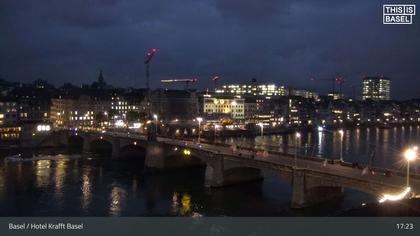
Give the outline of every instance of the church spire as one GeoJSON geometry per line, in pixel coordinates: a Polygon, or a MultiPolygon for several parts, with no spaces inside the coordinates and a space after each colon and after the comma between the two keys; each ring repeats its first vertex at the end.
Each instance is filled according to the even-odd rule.
{"type": "Polygon", "coordinates": [[[104,78],[103,75],[102,69],[100,69],[98,79],[99,84],[105,84],[104,78]]]}

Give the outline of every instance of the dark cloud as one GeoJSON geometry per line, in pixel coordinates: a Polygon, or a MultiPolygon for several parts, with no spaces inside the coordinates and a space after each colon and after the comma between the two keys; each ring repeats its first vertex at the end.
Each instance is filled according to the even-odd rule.
{"type": "Polygon", "coordinates": [[[382,0],[367,1],[359,0],[351,1],[313,0],[287,1],[267,0],[262,1],[242,0],[186,0],[181,2],[170,0],[74,0],[70,1],[48,0],[3,0],[0,9],[0,75],[11,80],[20,81],[30,81],[38,77],[44,77],[57,84],[68,81],[78,84],[95,80],[99,68],[103,68],[107,80],[111,83],[122,86],[141,86],[144,82],[144,68],[142,62],[146,51],[153,46],[160,49],[152,65],[153,86],[158,86],[160,78],[197,76],[201,78],[199,86],[203,88],[211,85],[210,76],[220,74],[225,82],[243,82],[255,77],[261,80],[325,91],[329,90],[329,84],[311,83],[309,77],[329,77],[341,75],[346,77],[348,92],[352,84],[359,84],[363,75],[382,74],[393,78],[394,96],[404,98],[417,96],[420,83],[418,76],[418,66],[420,62],[420,47],[418,43],[420,36],[420,19],[416,15],[414,25],[400,26],[382,25],[382,0]]]}

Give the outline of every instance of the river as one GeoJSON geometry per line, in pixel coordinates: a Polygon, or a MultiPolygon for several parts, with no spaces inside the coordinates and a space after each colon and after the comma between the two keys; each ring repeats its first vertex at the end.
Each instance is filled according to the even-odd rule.
{"type": "MultiPolygon", "coordinates": [[[[342,200],[313,208],[302,210],[289,209],[291,190],[290,184],[284,181],[274,173],[266,172],[264,181],[251,182],[223,188],[211,189],[203,187],[205,168],[184,169],[165,172],[149,172],[144,170],[141,163],[134,161],[113,161],[102,155],[86,154],[77,156],[65,154],[52,158],[46,157],[42,160],[10,161],[0,158],[0,216],[332,216],[366,203],[375,202],[378,197],[345,188],[345,194],[342,200]]],[[[363,128],[345,131],[343,138],[343,157],[345,161],[356,162],[365,165],[372,159],[374,166],[398,169],[404,169],[404,164],[401,160],[401,150],[406,146],[420,144],[420,126],[387,129],[363,128]]],[[[333,159],[340,157],[340,134],[336,131],[325,131],[321,133],[316,131],[302,134],[299,153],[315,157],[333,159]]],[[[240,146],[255,147],[281,151],[295,152],[296,140],[294,134],[247,138],[230,138],[219,141],[240,146]]],[[[412,171],[419,173],[417,164],[413,164],[412,171]]]]}

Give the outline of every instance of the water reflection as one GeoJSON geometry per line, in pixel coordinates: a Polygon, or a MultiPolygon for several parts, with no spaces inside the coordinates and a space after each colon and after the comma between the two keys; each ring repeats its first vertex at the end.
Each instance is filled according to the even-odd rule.
{"type": "Polygon", "coordinates": [[[324,148],[323,143],[325,142],[323,138],[324,138],[324,136],[323,132],[318,132],[318,141],[317,146],[314,146],[315,149],[317,149],[317,155],[318,157],[322,157],[322,152],[324,148]]]}
{"type": "Polygon", "coordinates": [[[36,162],[35,160],[35,164],[36,184],[39,189],[40,188],[47,187],[51,182],[51,170],[50,165],[51,167],[51,161],[49,160],[37,160],[36,162]]]}
{"type": "Polygon", "coordinates": [[[185,193],[182,197],[181,200],[182,206],[181,211],[181,215],[186,215],[190,213],[191,211],[191,197],[190,195],[185,193]]]}
{"type": "Polygon", "coordinates": [[[185,216],[193,214],[192,213],[192,203],[191,195],[187,193],[181,194],[183,195],[176,193],[178,192],[174,192],[172,196],[172,208],[171,210],[172,214],[177,215],[185,216]]]}
{"type": "Polygon", "coordinates": [[[66,162],[63,158],[63,160],[58,160],[56,161],[55,176],[55,197],[57,204],[61,207],[63,203],[63,190],[66,174],[66,162]]]}
{"type": "Polygon", "coordinates": [[[136,194],[137,193],[139,188],[138,187],[138,182],[136,177],[134,177],[132,184],[132,192],[136,194]]]}
{"type": "Polygon", "coordinates": [[[82,194],[82,200],[81,198],[82,209],[86,211],[87,210],[89,209],[90,204],[92,200],[92,186],[90,176],[90,169],[85,169],[82,178],[82,188],[81,186],[82,194]]]}
{"type": "Polygon", "coordinates": [[[123,188],[118,186],[113,186],[110,195],[110,200],[109,215],[112,216],[120,216],[124,208],[126,199],[127,197],[127,193],[123,188]]]}
{"type": "Polygon", "coordinates": [[[176,215],[179,211],[178,193],[176,192],[174,192],[172,198],[172,214],[176,215]]]}

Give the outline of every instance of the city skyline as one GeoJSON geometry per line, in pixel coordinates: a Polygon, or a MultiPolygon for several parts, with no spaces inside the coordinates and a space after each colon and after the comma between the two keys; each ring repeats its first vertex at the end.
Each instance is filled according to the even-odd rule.
{"type": "Polygon", "coordinates": [[[198,89],[213,88],[211,79],[215,74],[221,77],[219,84],[244,83],[256,77],[259,81],[315,90],[326,94],[330,89],[330,82],[313,82],[311,78],[322,79],[340,76],[345,78],[343,89],[347,96],[353,92],[351,86],[359,86],[363,77],[383,75],[393,80],[392,98],[399,99],[417,98],[418,84],[416,66],[420,61],[420,47],[415,43],[420,33],[415,24],[408,26],[382,26],[382,1],[357,1],[341,4],[324,1],[316,4],[308,1],[278,3],[274,0],[256,4],[252,1],[210,2],[205,0],[182,6],[171,2],[161,1],[166,4],[126,1],[73,1],[65,5],[52,2],[42,5],[28,1],[6,1],[2,10],[1,28],[6,36],[0,45],[5,56],[0,59],[0,76],[8,81],[29,82],[41,77],[56,85],[68,82],[78,85],[96,80],[99,69],[103,68],[106,81],[118,87],[144,87],[145,81],[144,57],[149,48],[158,47],[158,52],[151,66],[151,87],[160,87],[159,79],[199,77],[198,89]],[[79,13],[77,17],[73,16],[75,8],[79,13]]]}

